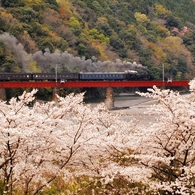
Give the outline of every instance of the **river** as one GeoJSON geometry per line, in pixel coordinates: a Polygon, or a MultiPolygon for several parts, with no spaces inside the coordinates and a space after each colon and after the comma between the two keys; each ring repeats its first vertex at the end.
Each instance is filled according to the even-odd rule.
{"type": "MultiPolygon", "coordinates": [[[[149,115],[145,113],[150,106],[157,103],[157,101],[149,98],[142,97],[136,94],[121,94],[118,96],[114,97],[114,109],[110,111],[113,112],[121,112],[122,114],[121,119],[127,121],[131,121],[132,119],[136,119],[139,121],[139,125],[144,126],[149,126],[154,122],[155,118],[155,116],[149,115]]],[[[88,103],[92,105],[92,106],[96,106],[99,103],[103,102],[105,100],[101,98],[99,99],[92,99],[87,101],[86,103],[88,103]]]]}
{"type": "MultiPolygon", "coordinates": [[[[126,93],[128,94],[126,94],[124,93],[114,97],[114,109],[128,109],[130,107],[138,105],[144,103],[146,103],[150,101],[150,99],[143,97],[142,97],[138,95],[133,93],[131,94],[126,93]]],[[[92,99],[89,99],[84,102],[91,104],[93,106],[95,106],[99,103],[104,102],[105,99],[103,98],[96,98],[92,99]]]]}

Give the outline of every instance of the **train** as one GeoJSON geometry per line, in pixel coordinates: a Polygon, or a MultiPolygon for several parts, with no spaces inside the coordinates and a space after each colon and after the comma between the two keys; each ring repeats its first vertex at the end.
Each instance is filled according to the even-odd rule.
{"type": "Polygon", "coordinates": [[[132,70],[126,70],[128,71],[120,72],[87,72],[71,73],[67,72],[61,73],[0,73],[0,82],[7,81],[56,81],[60,82],[71,81],[104,81],[102,80],[109,81],[119,81],[128,80],[126,81],[133,80],[151,80],[151,76],[148,72],[140,73],[138,71],[132,70]]]}

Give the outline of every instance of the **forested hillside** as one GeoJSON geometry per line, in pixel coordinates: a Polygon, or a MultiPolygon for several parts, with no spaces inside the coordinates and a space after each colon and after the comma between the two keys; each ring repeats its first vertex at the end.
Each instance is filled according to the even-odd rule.
{"type": "Polygon", "coordinates": [[[124,65],[127,62],[135,62],[147,66],[154,79],[162,79],[162,66],[164,63],[165,71],[165,77],[171,77],[174,79],[190,79],[194,77],[195,37],[195,2],[191,0],[138,0],[119,0],[45,0],[0,0],[0,71],[3,72],[51,72],[57,63],[60,71],[78,71],[83,70],[87,71],[92,70],[116,70],[116,64],[124,65]]]}

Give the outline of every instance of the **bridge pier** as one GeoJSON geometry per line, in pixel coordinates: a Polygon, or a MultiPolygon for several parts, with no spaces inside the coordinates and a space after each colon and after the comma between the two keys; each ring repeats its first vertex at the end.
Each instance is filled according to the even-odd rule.
{"type": "Polygon", "coordinates": [[[0,88],[0,100],[4,100],[3,101],[7,100],[6,92],[5,88],[0,88]]]}
{"type": "Polygon", "coordinates": [[[57,96],[55,95],[59,95],[59,89],[60,88],[56,87],[54,88],[53,89],[53,96],[52,100],[56,102],[57,102],[57,96]]]}
{"type": "Polygon", "coordinates": [[[107,89],[106,87],[106,96],[105,103],[106,107],[110,110],[114,109],[114,103],[113,88],[112,87],[108,87],[107,89]]]}

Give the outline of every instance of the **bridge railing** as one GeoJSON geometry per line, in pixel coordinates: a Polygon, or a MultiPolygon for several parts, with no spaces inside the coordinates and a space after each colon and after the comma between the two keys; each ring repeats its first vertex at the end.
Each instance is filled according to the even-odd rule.
{"type": "Polygon", "coordinates": [[[63,82],[49,82],[45,81],[41,82],[0,82],[0,88],[55,88],[56,86],[60,88],[75,88],[92,87],[96,88],[107,87],[153,87],[154,85],[158,87],[185,87],[189,86],[189,81],[185,80],[186,81],[174,81],[170,82],[156,81],[68,81],[61,83],[63,82]]]}

